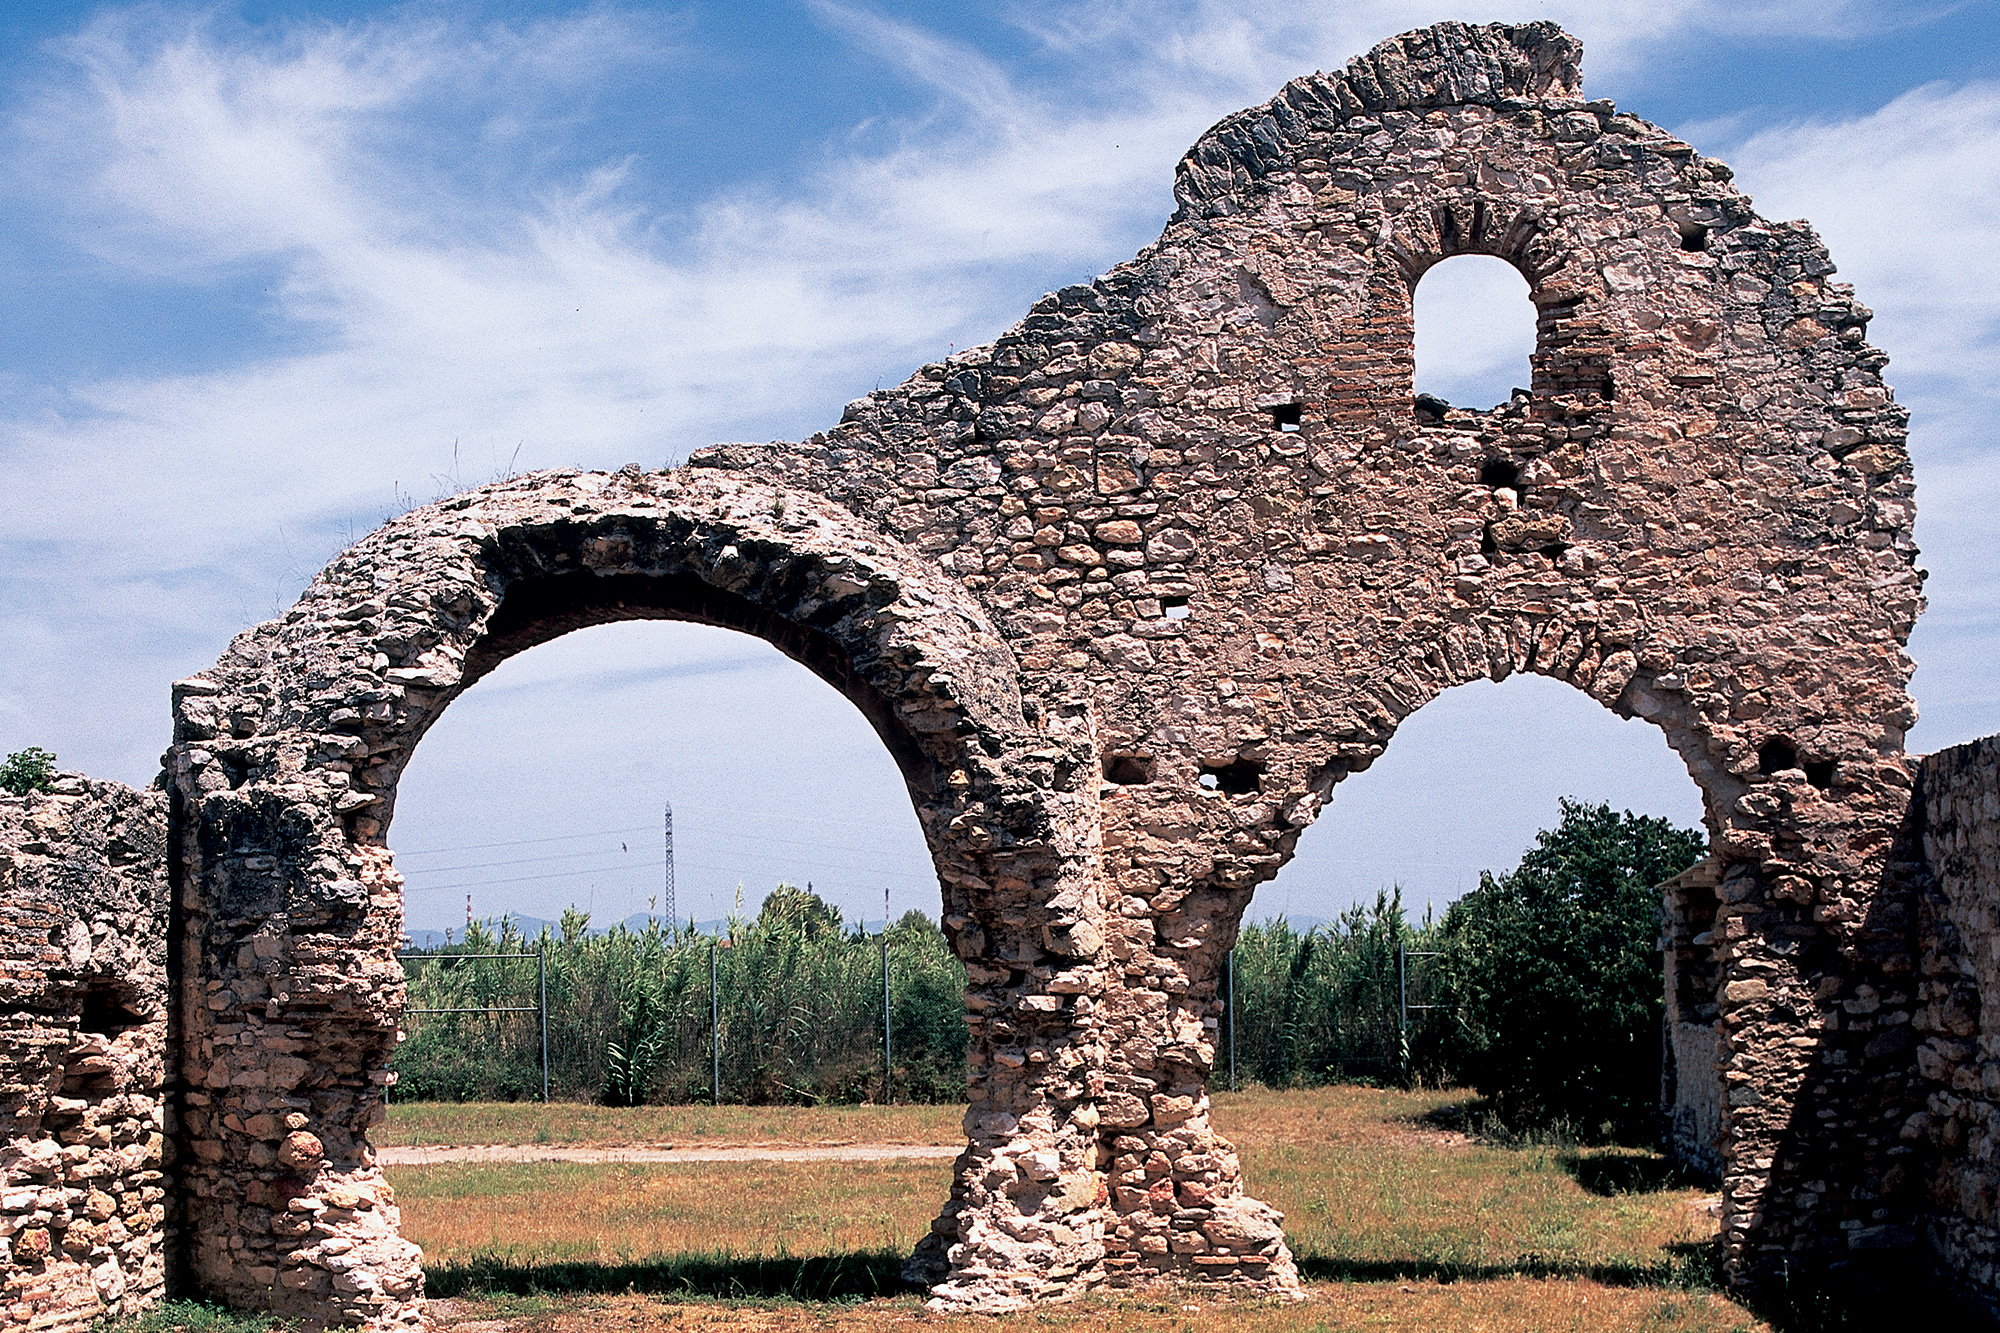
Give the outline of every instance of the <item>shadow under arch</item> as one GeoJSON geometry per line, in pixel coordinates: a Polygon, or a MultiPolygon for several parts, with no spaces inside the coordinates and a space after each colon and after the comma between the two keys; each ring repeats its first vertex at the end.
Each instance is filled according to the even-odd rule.
{"type": "Polygon", "coordinates": [[[831,683],[869,718],[902,770],[942,882],[948,935],[1004,933],[976,889],[1006,872],[1059,882],[1078,873],[1052,844],[1061,793],[1046,790],[1048,738],[1028,725],[1010,652],[976,604],[940,570],[825,499],[757,481],[699,473],[661,476],[632,469],[618,475],[547,473],[485,488],[397,518],[332,561],[286,617],[247,630],[214,669],[176,685],[176,744],[168,762],[178,801],[176,868],[183,908],[174,944],[182,970],[180,1126],[189,1270],[205,1293],[248,1307],[381,1324],[417,1317],[422,1277],[365,1134],[380,1116],[401,1005],[401,884],[385,841],[399,775],[424,732],[474,680],[514,653],[585,625],[664,616],[726,626],[763,637],[831,683]],[[1009,772],[1032,749],[1036,781],[1009,772]]]}

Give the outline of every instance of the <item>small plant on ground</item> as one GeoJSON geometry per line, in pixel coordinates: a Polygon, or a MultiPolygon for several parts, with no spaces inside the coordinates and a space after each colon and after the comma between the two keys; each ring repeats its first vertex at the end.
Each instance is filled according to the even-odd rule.
{"type": "Polygon", "coordinates": [[[199,1301],[178,1299],[164,1301],[160,1305],[136,1315],[117,1319],[100,1319],[92,1324],[93,1333],[266,1333],[270,1330],[291,1329],[292,1323],[267,1313],[243,1312],[199,1301]]]}

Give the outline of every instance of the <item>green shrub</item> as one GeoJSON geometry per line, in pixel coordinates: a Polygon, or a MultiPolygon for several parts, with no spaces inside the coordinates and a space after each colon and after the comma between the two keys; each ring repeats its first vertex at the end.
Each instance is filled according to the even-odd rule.
{"type": "Polygon", "coordinates": [[[38,747],[31,747],[9,755],[0,764],[0,790],[17,796],[49,790],[56,775],[55,755],[38,747]]]}
{"type": "Polygon", "coordinates": [[[1500,1118],[1517,1128],[1566,1122],[1587,1138],[1643,1142],[1653,1138],[1658,1106],[1663,994],[1657,886],[1699,860],[1707,845],[1700,831],[1675,828],[1668,821],[1565,800],[1557,829],[1542,832],[1515,871],[1505,875],[1482,874],[1480,886],[1452,905],[1442,922],[1440,986],[1455,1019],[1446,1060],[1456,1073],[1492,1099],[1500,1118]]]}

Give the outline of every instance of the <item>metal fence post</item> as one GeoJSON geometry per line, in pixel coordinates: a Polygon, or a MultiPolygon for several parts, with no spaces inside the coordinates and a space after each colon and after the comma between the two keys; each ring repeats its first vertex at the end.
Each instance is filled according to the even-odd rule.
{"type": "Polygon", "coordinates": [[[889,929],[889,897],[885,889],[885,911],[884,928],[881,939],[881,955],[883,983],[885,1080],[884,1085],[884,1096],[885,1104],[893,1105],[893,1062],[891,1024],[891,1001],[888,933],[889,929]]]}
{"type": "Polygon", "coordinates": [[[538,980],[540,1019],[540,1041],[542,1101],[548,1104],[550,1091],[549,1084],[548,1015],[547,997],[546,937],[538,945],[538,980]]]}
{"type": "Polygon", "coordinates": [[[717,1107],[720,1103],[719,999],[717,957],[718,938],[712,938],[710,953],[711,1011],[712,1103],[717,1107]]]}
{"type": "Polygon", "coordinates": [[[1406,947],[1399,936],[1396,953],[1396,963],[1399,1003],[1399,1064],[1403,1062],[1400,1055],[1408,1050],[1408,1031],[1409,1009],[1407,993],[1407,962],[1406,947]]]}
{"type": "Polygon", "coordinates": [[[1233,1094],[1237,1089],[1237,1044],[1234,953],[1233,947],[1225,956],[1226,986],[1226,1023],[1229,1054],[1229,1089],[1233,1094]]]}

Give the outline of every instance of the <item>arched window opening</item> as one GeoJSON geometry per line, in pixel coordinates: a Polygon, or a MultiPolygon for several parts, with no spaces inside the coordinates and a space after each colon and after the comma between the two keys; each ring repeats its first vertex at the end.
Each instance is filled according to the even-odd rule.
{"type": "Polygon", "coordinates": [[[1443,260],[1423,273],[1414,293],[1416,392],[1434,417],[1441,418],[1444,405],[1481,410],[1504,404],[1530,388],[1531,358],[1536,346],[1536,314],[1525,278],[1509,262],[1493,256],[1463,254],[1443,260]]]}
{"type": "MultiPolygon", "coordinates": [[[[1540,1261],[1508,1225],[1465,1215],[1461,1182],[1446,1183],[1436,1170],[1435,1145],[1392,1147],[1415,1116],[1445,1128],[1567,1133],[1586,1145],[1576,1151],[1492,1161],[1496,1191],[1523,1188],[1572,1210],[1581,1231],[1612,1193],[1682,1188],[1674,1168],[1653,1147],[1658,1092],[1676,1068],[1668,1054],[1713,1034],[1715,1008],[1694,1012],[1717,974],[1675,964],[1705,955],[1715,911],[1713,879],[1660,889],[1701,856],[1702,795],[1656,727],[1619,718],[1571,686],[1539,675],[1456,687],[1408,717],[1376,763],[1338,783],[1286,867],[1255,894],[1223,979],[1215,1087],[1245,1090],[1217,1100],[1217,1122],[1225,1135],[1271,1111],[1259,1084],[1325,1102],[1324,1119],[1343,1127],[1324,1151],[1347,1154],[1356,1194],[1393,1197],[1404,1216],[1446,1218],[1453,1244],[1473,1244],[1494,1265],[1540,1261]],[[1553,1071],[1605,1030],[1607,1013],[1636,991],[1613,1055],[1641,1124],[1639,1148],[1588,1146],[1633,1136],[1599,1109],[1544,1125],[1521,1100],[1482,1100],[1466,1083],[1498,1057],[1553,1071]],[[1567,854],[1597,855],[1597,839],[1637,828],[1642,867],[1596,901],[1560,902],[1544,877],[1481,892],[1482,872],[1509,876],[1548,829],[1567,854]],[[1495,977],[1516,988],[1499,1005],[1556,1031],[1526,1054],[1487,1048],[1495,977]],[[1690,916],[1660,944],[1658,905],[1664,897],[1690,916]],[[1661,1006],[1677,979],[1689,1013],[1661,1006]],[[1537,940],[1538,922],[1569,923],[1537,940]],[[1661,823],[1626,821],[1626,810],[1661,823]]],[[[1340,1256],[1348,1243],[1341,1214],[1288,1196],[1283,1179],[1258,1180],[1251,1162],[1245,1189],[1284,1211],[1295,1251],[1340,1256]]],[[[1701,1078],[1681,1079],[1686,1101],[1717,1113],[1672,1124],[1693,1134],[1719,1132],[1722,1085],[1710,1050],[1701,1078]]],[[[1642,1201],[1669,1224],[1686,1215],[1692,1188],[1642,1201]]],[[[1416,1261],[1430,1240],[1414,1230],[1393,1261],[1416,1261]]]]}

